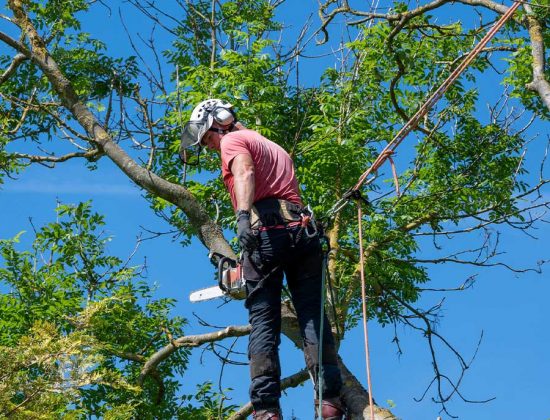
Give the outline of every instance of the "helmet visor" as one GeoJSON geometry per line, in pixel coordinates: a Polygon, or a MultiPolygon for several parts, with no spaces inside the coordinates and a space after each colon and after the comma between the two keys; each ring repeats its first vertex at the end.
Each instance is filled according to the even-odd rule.
{"type": "Polygon", "coordinates": [[[181,143],[180,150],[186,149],[199,143],[207,129],[205,121],[190,121],[185,124],[183,131],[181,135],[181,143]]]}

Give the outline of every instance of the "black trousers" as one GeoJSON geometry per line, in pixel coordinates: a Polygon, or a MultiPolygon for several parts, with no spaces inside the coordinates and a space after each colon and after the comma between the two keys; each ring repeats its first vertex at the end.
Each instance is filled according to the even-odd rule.
{"type": "MultiPolygon", "coordinates": [[[[321,248],[318,237],[309,238],[304,234],[298,235],[299,226],[290,228],[281,228],[266,230],[259,233],[260,245],[253,253],[244,255],[243,264],[243,273],[247,283],[247,297],[245,305],[249,311],[249,318],[252,328],[249,338],[248,353],[251,377],[250,398],[255,410],[278,407],[281,394],[280,387],[280,364],[278,354],[281,326],[281,297],[283,274],[286,275],[287,283],[298,318],[299,326],[304,345],[306,364],[314,381],[316,392],[318,391],[319,344],[321,297],[322,257],[321,248]]],[[[334,342],[329,322],[325,314],[323,341],[323,396],[327,398],[339,396],[342,384],[334,342]]]]}

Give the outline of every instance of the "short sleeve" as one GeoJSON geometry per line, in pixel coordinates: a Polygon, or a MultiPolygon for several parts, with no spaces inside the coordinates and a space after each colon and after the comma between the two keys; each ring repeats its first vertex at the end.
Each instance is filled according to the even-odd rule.
{"type": "Polygon", "coordinates": [[[228,133],[223,139],[220,146],[221,152],[221,158],[222,164],[226,166],[229,171],[233,160],[237,155],[242,154],[246,154],[251,155],[250,151],[244,138],[238,136],[234,136],[228,133]]]}

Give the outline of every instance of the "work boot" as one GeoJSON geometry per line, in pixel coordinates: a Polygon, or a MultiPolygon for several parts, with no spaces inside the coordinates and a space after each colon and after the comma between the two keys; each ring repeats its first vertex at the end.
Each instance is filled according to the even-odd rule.
{"type": "MultiPolygon", "coordinates": [[[[339,397],[323,399],[322,404],[322,408],[321,412],[322,416],[322,420],[343,420],[345,413],[345,409],[339,397]]],[[[315,419],[318,419],[318,415],[319,401],[315,399],[315,419]]]]}
{"type": "Polygon", "coordinates": [[[253,419],[256,420],[282,420],[282,415],[279,409],[267,409],[263,410],[253,411],[253,419]]]}

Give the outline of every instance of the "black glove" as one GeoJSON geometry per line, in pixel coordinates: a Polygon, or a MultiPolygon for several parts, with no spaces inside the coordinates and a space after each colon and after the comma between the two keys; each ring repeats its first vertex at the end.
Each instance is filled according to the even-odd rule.
{"type": "Polygon", "coordinates": [[[237,235],[241,249],[246,251],[250,253],[256,249],[259,243],[258,239],[256,235],[251,228],[250,219],[250,214],[248,211],[240,210],[237,213],[237,235]]]}

